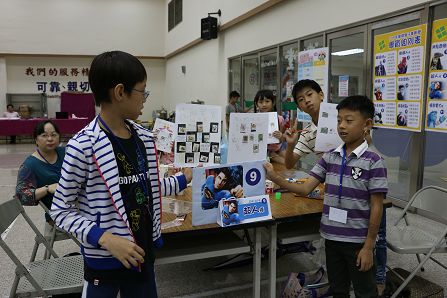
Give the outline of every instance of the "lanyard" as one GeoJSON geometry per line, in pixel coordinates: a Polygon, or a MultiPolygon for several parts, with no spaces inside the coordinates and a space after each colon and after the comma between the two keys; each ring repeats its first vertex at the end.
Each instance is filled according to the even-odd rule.
{"type": "Polygon", "coordinates": [[[137,151],[137,158],[138,166],[136,167],[132,160],[119,139],[115,135],[112,131],[103,120],[99,115],[98,118],[102,126],[108,131],[119,146],[122,151],[132,165],[136,173],[135,173],[138,178],[138,182],[143,189],[144,193],[148,198],[149,192],[147,183],[147,179],[146,175],[148,171],[148,167],[147,169],[144,157],[140,149],[140,147],[131,129],[130,131],[131,137],[135,144],[137,151]],[[143,171],[143,178],[141,179],[139,171],[143,171]]]}
{"type": "Polygon", "coordinates": [[[342,164],[340,170],[340,178],[338,196],[338,204],[339,206],[341,202],[342,188],[343,176],[345,171],[346,165],[346,145],[342,147],[343,152],[342,153],[342,164]]]}

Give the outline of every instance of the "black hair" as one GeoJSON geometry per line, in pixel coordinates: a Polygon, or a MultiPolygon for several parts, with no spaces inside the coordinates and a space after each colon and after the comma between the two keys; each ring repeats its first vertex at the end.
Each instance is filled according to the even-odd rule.
{"type": "Polygon", "coordinates": [[[58,127],[53,121],[49,120],[45,120],[43,121],[36,124],[38,125],[35,126],[33,134],[34,140],[38,138],[36,137],[45,132],[45,128],[44,130],[45,125],[49,123],[50,124],[52,125],[57,133],[60,134],[60,131],[58,127]]]}
{"type": "Polygon", "coordinates": [[[273,110],[276,111],[276,99],[272,91],[267,89],[262,89],[264,90],[259,90],[256,94],[254,100],[254,111],[256,114],[257,110],[257,103],[259,100],[264,98],[269,99],[272,101],[273,105],[273,110]]]}
{"type": "Polygon", "coordinates": [[[233,98],[235,97],[240,98],[240,96],[239,92],[238,92],[234,90],[230,92],[229,97],[229,98],[233,98]]]}
{"type": "Polygon", "coordinates": [[[294,86],[292,90],[292,95],[296,104],[298,104],[297,97],[297,93],[301,92],[304,88],[310,88],[317,92],[317,93],[322,92],[321,86],[315,81],[313,80],[308,79],[304,79],[299,81],[294,85],[294,86]]]}
{"type": "Polygon", "coordinates": [[[11,104],[8,104],[7,107],[8,109],[11,105],[12,109],[14,106],[11,104]]]}
{"type": "Polygon", "coordinates": [[[229,208],[231,204],[234,204],[235,206],[236,211],[232,212],[233,213],[238,213],[238,201],[236,200],[232,200],[230,201],[229,202],[228,206],[229,208]]]}
{"type": "Polygon", "coordinates": [[[224,174],[227,179],[227,184],[231,179],[231,175],[230,171],[228,167],[225,167],[221,168],[216,168],[215,170],[216,176],[220,174],[221,172],[224,173],[224,174]]]}
{"type": "Polygon", "coordinates": [[[374,113],[375,109],[373,103],[368,97],[359,95],[354,95],[356,96],[351,96],[347,97],[340,102],[337,106],[337,110],[339,111],[343,109],[347,109],[353,111],[359,111],[364,117],[368,119],[368,118],[373,119],[374,117],[374,113]]]}
{"type": "Polygon", "coordinates": [[[134,56],[125,52],[119,51],[110,51],[97,55],[92,61],[89,72],[89,83],[94,95],[96,105],[99,106],[103,103],[110,103],[111,101],[109,91],[117,85],[119,84],[123,84],[126,93],[130,94],[136,84],[144,81],[147,77],[146,71],[142,63],[134,56]]]}

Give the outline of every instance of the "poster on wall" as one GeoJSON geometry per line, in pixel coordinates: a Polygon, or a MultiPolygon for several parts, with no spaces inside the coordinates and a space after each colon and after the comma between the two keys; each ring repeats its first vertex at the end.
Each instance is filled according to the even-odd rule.
{"type": "Polygon", "coordinates": [[[177,167],[189,167],[196,166],[200,163],[204,165],[220,164],[220,158],[221,122],[221,106],[189,104],[178,104],[176,107],[175,125],[176,131],[174,150],[174,165],[177,167]]]}
{"type": "MultiPolygon", "coordinates": [[[[328,79],[329,63],[329,50],[326,46],[325,48],[321,48],[298,52],[298,81],[304,79],[311,79],[317,82],[321,87],[323,91],[324,95],[323,101],[327,102],[328,79]]],[[[310,122],[312,118],[308,114],[303,112],[298,109],[297,114],[298,121],[303,122],[310,122]]]]}
{"type": "Polygon", "coordinates": [[[265,173],[262,160],[257,162],[237,163],[233,164],[203,167],[198,167],[193,169],[192,189],[192,226],[207,224],[216,223],[218,219],[219,211],[219,201],[231,198],[237,200],[246,197],[256,196],[265,194],[265,173]]]}
{"type": "Polygon", "coordinates": [[[447,51],[447,18],[433,21],[433,23],[429,70],[429,76],[427,96],[426,121],[425,129],[429,131],[447,132],[447,51]]]}
{"type": "Polygon", "coordinates": [[[339,76],[339,89],[338,87],[339,92],[338,96],[341,97],[347,97],[349,93],[349,75],[343,75],[339,76]]]}
{"type": "Polygon", "coordinates": [[[269,113],[230,113],[230,122],[228,144],[228,155],[227,159],[229,163],[265,160],[267,156],[267,148],[269,132],[269,113]]]}
{"type": "Polygon", "coordinates": [[[426,24],[422,24],[417,26],[375,36],[374,43],[374,66],[373,89],[373,99],[375,107],[375,114],[374,118],[375,126],[394,129],[417,131],[421,131],[423,102],[422,98],[424,71],[424,52],[426,40],[426,24]]]}

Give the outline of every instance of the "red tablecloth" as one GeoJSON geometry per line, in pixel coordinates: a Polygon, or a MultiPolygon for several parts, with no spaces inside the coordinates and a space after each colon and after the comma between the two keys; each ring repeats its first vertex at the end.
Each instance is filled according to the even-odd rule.
{"type": "MultiPolygon", "coordinates": [[[[32,135],[35,127],[37,123],[47,119],[35,118],[37,119],[0,119],[0,135],[4,136],[15,135],[32,135]]],[[[61,134],[75,134],[87,125],[90,121],[86,118],[78,118],[76,119],[50,119],[58,126],[60,130],[61,134]]]]}

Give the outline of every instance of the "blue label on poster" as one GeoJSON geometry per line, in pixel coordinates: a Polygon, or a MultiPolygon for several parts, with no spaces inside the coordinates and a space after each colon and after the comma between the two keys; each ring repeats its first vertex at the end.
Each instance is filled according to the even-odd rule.
{"type": "Polygon", "coordinates": [[[240,206],[240,215],[241,213],[243,219],[256,218],[265,216],[269,214],[269,209],[267,203],[266,205],[266,200],[264,200],[265,203],[261,202],[251,203],[240,206]]]}

